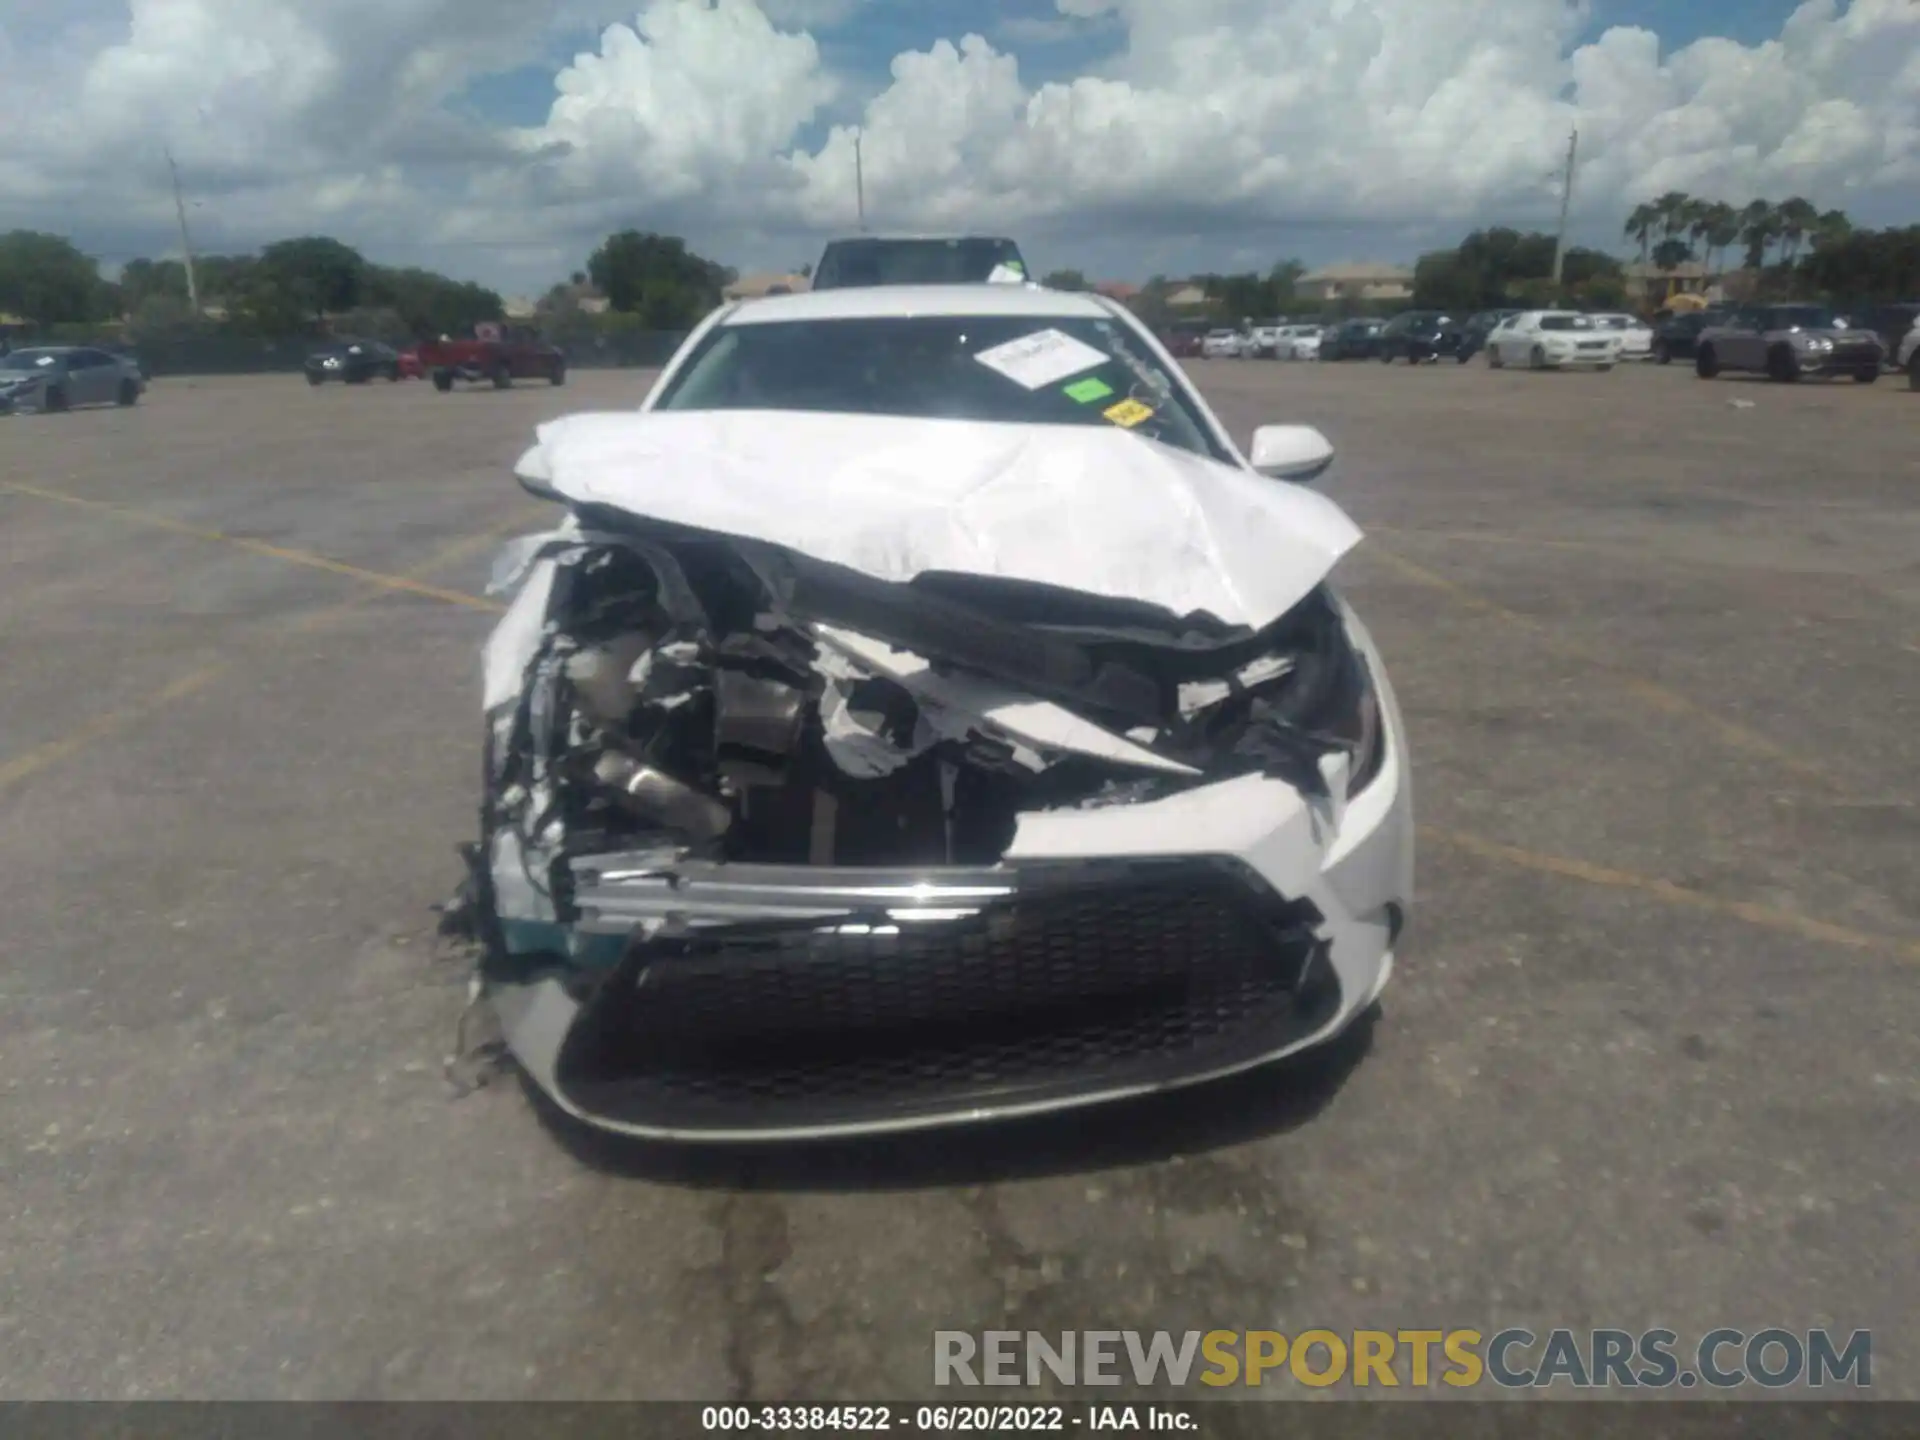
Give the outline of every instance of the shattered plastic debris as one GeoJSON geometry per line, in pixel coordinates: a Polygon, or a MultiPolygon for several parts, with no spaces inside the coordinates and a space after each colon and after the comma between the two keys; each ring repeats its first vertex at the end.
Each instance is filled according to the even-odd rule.
{"type": "Polygon", "coordinates": [[[1736,398],[1728,401],[1729,408],[1742,409],[1742,410],[1755,408],[1756,402],[1746,399],[1736,398]]]}

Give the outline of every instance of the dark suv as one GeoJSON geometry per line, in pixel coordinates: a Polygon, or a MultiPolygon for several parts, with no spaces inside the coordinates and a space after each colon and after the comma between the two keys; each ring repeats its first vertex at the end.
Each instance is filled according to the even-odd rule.
{"type": "Polygon", "coordinates": [[[898,285],[983,283],[999,274],[1008,278],[1028,278],[1027,268],[1017,245],[1010,238],[982,236],[918,237],[863,236],[829,241],[811,278],[812,290],[898,285]]]}
{"type": "Polygon", "coordinates": [[[1382,363],[1391,364],[1394,359],[1403,358],[1414,365],[1424,361],[1435,361],[1445,354],[1464,364],[1469,355],[1464,349],[1461,329],[1447,316],[1439,312],[1417,310],[1404,312],[1390,319],[1378,336],[1377,354],[1382,363]]]}

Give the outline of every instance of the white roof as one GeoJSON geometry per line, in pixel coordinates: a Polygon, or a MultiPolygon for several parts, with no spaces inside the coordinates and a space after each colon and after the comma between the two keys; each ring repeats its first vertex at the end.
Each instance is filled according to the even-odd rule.
{"type": "Polygon", "coordinates": [[[744,301],[719,321],[724,326],[811,320],[870,318],[906,318],[918,315],[951,316],[983,315],[1061,318],[1107,318],[1113,313],[1108,301],[1085,292],[1062,292],[1024,285],[955,284],[951,285],[846,287],[744,301]]]}

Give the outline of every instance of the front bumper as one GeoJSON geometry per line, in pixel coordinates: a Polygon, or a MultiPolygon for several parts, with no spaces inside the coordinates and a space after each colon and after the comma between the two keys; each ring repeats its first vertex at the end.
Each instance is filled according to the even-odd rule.
{"type": "Polygon", "coordinates": [[[1550,367],[1560,369],[1591,368],[1618,363],[1624,356],[1617,347],[1602,350],[1586,351],[1574,349],[1556,351],[1549,349],[1546,353],[1546,362],[1550,367]]]}
{"type": "Polygon", "coordinates": [[[889,870],[690,864],[668,855],[596,856],[571,867],[580,918],[565,941],[576,959],[524,950],[488,987],[508,1045],[526,1075],[564,1111],[599,1129],[657,1141],[751,1143],[880,1134],[1052,1113],[1195,1084],[1264,1065],[1334,1037],[1371,1005],[1387,982],[1412,895],[1413,822],[1401,717],[1370,640],[1350,618],[1380,695],[1386,753],[1379,775],[1346,802],[1310,801],[1283,781],[1247,775],[1130,806],[1025,813],[1001,862],[990,867],[889,870]]]}
{"type": "Polygon", "coordinates": [[[1869,369],[1879,370],[1885,354],[1879,346],[1863,342],[1849,342],[1834,346],[1832,350],[1818,351],[1800,350],[1797,355],[1802,373],[1813,375],[1837,373],[1850,374],[1869,369]]]}

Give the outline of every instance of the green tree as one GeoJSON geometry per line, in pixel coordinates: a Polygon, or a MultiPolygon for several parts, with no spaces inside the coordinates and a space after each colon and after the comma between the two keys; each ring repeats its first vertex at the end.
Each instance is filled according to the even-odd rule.
{"type": "Polygon", "coordinates": [[[108,312],[109,293],[94,262],[64,237],[19,229],[0,236],[0,309],[42,326],[64,323],[83,323],[104,318],[108,312]]]}
{"type": "Polygon", "coordinates": [[[1920,225],[1880,230],[1850,230],[1845,236],[1822,240],[1798,266],[1801,278],[1829,296],[1848,304],[1909,300],[1920,293],[1920,225]]]}
{"type": "Polygon", "coordinates": [[[1306,266],[1297,259],[1290,258],[1277,263],[1268,274],[1267,281],[1273,306],[1267,313],[1271,314],[1284,313],[1294,304],[1296,287],[1303,276],[1308,272],[1306,266]]]}
{"type": "MultiPolygon", "coordinates": [[[[1663,241],[1677,240],[1684,236],[1692,224],[1695,202],[1685,192],[1668,191],[1652,202],[1658,218],[1658,233],[1663,241]]],[[[1693,254],[1689,246],[1688,259],[1693,254]]]]}
{"type": "Polygon", "coordinates": [[[323,321],[327,313],[347,311],[359,303],[367,266],[360,252],[331,237],[306,236],[276,242],[263,248],[259,261],[260,278],[283,298],[288,309],[297,309],[317,322],[323,321]]]}
{"type": "Polygon", "coordinates": [[[1704,248],[1707,270],[1718,275],[1724,268],[1726,250],[1739,240],[1742,226],[1740,213],[1727,203],[1715,201],[1705,205],[1701,220],[1702,227],[1701,240],[1704,248]]]}
{"type": "Polygon", "coordinates": [[[504,302],[496,292],[473,283],[457,281],[436,272],[413,267],[395,268],[368,266],[361,287],[366,303],[393,310],[403,331],[416,338],[467,331],[476,323],[501,320],[504,314],[504,302]]]}
{"type": "Polygon", "coordinates": [[[1659,224],[1659,213],[1653,204],[1643,202],[1635,207],[1628,217],[1623,230],[1624,236],[1633,239],[1639,247],[1641,264],[1649,263],[1653,236],[1659,224]]]}
{"type": "Polygon", "coordinates": [[[1838,209],[1831,209],[1820,214],[1815,224],[1811,239],[1815,250],[1843,243],[1854,233],[1853,224],[1845,212],[1838,209]]]}
{"type": "Polygon", "coordinates": [[[681,238],[628,230],[612,234],[589,258],[587,271],[595,287],[607,298],[613,311],[640,316],[646,328],[670,331],[687,330],[718,304],[729,273],[725,268],[690,251],[681,238]]]}
{"type": "Polygon", "coordinates": [[[1065,291],[1086,291],[1092,288],[1082,272],[1076,269],[1065,269],[1051,272],[1040,281],[1044,288],[1065,291]]]}
{"type": "Polygon", "coordinates": [[[1794,263],[1802,247],[1815,231],[1819,221],[1819,213],[1811,203],[1802,197],[1795,196],[1781,202],[1776,211],[1783,261],[1790,265],[1794,263]]]}
{"type": "Polygon", "coordinates": [[[1757,270],[1765,267],[1768,250],[1780,236],[1780,222],[1774,206],[1765,199],[1753,199],[1740,212],[1740,241],[1746,246],[1745,263],[1747,268],[1757,270]]]}
{"type": "Polygon", "coordinates": [[[1692,258],[1692,248],[1683,240],[1675,236],[1662,241],[1653,248],[1652,263],[1663,272],[1672,272],[1692,258]]]}
{"type": "Polygon", "coordinates": [[[1415,266],[1415,303],[1424,308],[1467,312],[1496,307],[1518,298],[1544,303],[1577,291],[1603,287],[1607,294],[1619,287],[1622,274],[1619,262],[1608,254],[1583,247],[1570,247],[1562,258],[1562,281],[1558,287],[1552,281],[1556,237],[1542,232],[1521,232],[1504,226],[1470,233],[1456,249],[1424,254],[1415,266]]]}
{"type": "Polygon", "coordinates": [[[160,297],[177,300],[184,304],[190,299],[184,264],[179,261],[138,258],[129,261],[123,266],[119,283],[124,305],[129,312],[138,311],[148,300],[160,297]]]}

